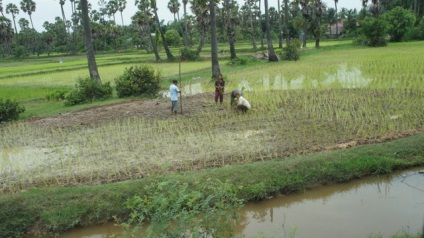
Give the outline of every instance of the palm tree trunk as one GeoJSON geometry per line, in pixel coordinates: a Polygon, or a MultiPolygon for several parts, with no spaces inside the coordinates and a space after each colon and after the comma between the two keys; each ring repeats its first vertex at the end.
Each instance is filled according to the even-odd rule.
{"type": "Polygon", "coordinates": [[[157,25],[159,31],[161,36],[163,45],[167,56],[168,61],[169,60],[173,60],[174,58],[174,57],[171,52],[166,42],[166,40],[164,36],[164,34],[160,26],[160,22],[158,16],[156,7],[154,7],[153,10],[154,12],[157,25]]]}
{"type": "Polygon", "coordinates": [[[255,42],[255,38],[254,36],[255,30],[253,22],[253,15],[250,4],[249,5],[250,21],[252,31],[251,35],[253,47],[253,51],[254,49],[256,52],[257,47],[255,42]]]}
{"type": "Polygon", "coordinates": [[[185,47],[188,47],[189,43],[188,42],[187,36],[188,32],[187,25],[187,19],[186,8],[186,4],[184,4],[184,31],[183,35],[184,43],[185,47]]]}
{"type": "Polygon", "coordinates": [[[260,7],[261,9],[261,0],[259,0],[258,4],[259,8],[259,13],[258,11],[259,17],[259,22],[258,26],[260,34],[260,38],[261,46],[262,50],[264,47],[264,38],[262,28],[262,17],[260,7]]]}
{"type": "Polygon", "coordinates": [[[278,57],[276,55],[274,51],[271,35],[270,23],[269,14],[268,4],[268,0],[264,0],[265,6],[266,27],[267,41],[268,47],[268,51],[269,61],[272,62],[276,62],[278,61],[278,57]]]}
{"type": "Polygon", "coordinates": [[[281,49],[283,46],[283,36],[282,32],[281,15],[281,9],[280,0],[278,0],[278,17],[279,35],[278,33],[279,41],[279,48],[281,49]]]}
{"type": "MultiPolygon", "coordinates": [[[[338,24],[338,19],[337,6],[338,0],[334,0],[335,4],[335,10],[336,26],[336,35],[338,38],[339,33],[338,24]]],[[[331,31],[331,28],[330,29],[331,31]]],[[[331,36],[331,33],[330,34],[331,36]]]]}
{"type": "Polygon", "coordinates": [[[220,70],[218,58],[218,47],[216,35],[216,24],[215,5],[214,0],[210,0],[209,2],[210,8],[210,16],[211,36],[211,43],[212,73],[212,78],[216,79],[220,73],[220,70]]]}
{"type": "Polygon", "coordinates": [[[87,0],[81,0],[80,2],[81,8],[84,33],[85,44],[87,52],[88,67],[90,76],[91,79],[95,80],[99,83],[101,83],[100,75],[99,75],[92,43],[92,37],[90,24],[89,19],[88,11],[87,0]]]}
{"type": "Polygon", "coordinates": [[[288,17],[289,13],[288,4],[288,0],[284,0],[285,16],[284,15],[285,26],[286,42],[287,45],[290,41],[289,30],[289,19],[288,17]]]}

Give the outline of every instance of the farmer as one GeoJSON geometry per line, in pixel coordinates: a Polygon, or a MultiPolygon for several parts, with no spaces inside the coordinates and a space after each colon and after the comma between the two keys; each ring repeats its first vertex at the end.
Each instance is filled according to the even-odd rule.
{"type": "Polygon", "coordinates": [[[236,92],[237,104],[237,108],[236,106],[237,111],[240,111],[245,112],[250,109],[251,109],[251,105],[250,104],[241,94],[241,92],[236,92]]]}
{"type": "Polygon", "coordinates": [[[233,90],[230,95],[231,99],[230,104],[232,108],[236,108],[237,105],[236,94],[238,91],[242,97],[243,93],[239,90],[233,90]]]}
{"type": "Polygon", "coordinates": [[[219,74],[217,80],[215,82],[215,95],[214,93],[215,98],[215,102],[217,105],[219,99],[221,105],[222,105],[224,92],[225,82],[223,79],[223,78],[222,74],[219,74]]]}
{"type": "Polygon", "coordinates": [[[173,82],[170,87],[170,97],[172,105],[171,108],[171,113],[177,114],[178,110],[178,93],[182,93],[181,92],[177,85],[178,84],[177,80],[173,80],[173,82]]]}

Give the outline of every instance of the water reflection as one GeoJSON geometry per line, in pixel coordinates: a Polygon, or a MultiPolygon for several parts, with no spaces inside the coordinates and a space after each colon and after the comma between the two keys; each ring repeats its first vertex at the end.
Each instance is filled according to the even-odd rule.
{"type": "MultiPolygon", "coordinates": [[[[302,193],[286,196],[280,196],[267,200],[248,204],[240,211],[241,223],[238,228],[238,232],[248,237],[263,235],[263,237],[293,237],[316,238],[341,237],[348,238],[368,237],[373,234],[380,234],[384,237],[388,237],[405,228],[414,234],[421,231],[424,216],[424,174],[420,174],[419,171],[424,171],[424,167],[382,176],[363,179],[347,183],[324,186],[302,193]]],[[[111,224],[104,225],[75,230],[61,235],[60,238],[104,238],[114,233],[119,234],[119,229],[111,224]]]]}
{"type": "Polygon", "coordinates": [[[414,234],[420,231],[424,217],[424,175],[417,172],[422,168],[398,174],[364,179],[348,183],[321,187],[301,194],[280,197],[257,203],[250,203],[242,210],[241,215],[245,221],[241,228],[241,233],[250,236],[262,233],[268,237],[290,237],[290,234],[296,233],[295,237],[312,237],[316,238],[333,237],[368,237],[372,234],[380,234],[384,237],[388,237],[403,229],[407,229],[414,234]]]}

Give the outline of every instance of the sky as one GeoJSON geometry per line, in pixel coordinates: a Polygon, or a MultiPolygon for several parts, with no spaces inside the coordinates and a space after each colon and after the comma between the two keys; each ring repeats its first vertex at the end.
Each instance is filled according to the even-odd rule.
{"type": "MultiPolygon", "coordinates": [[[[36,11],[32,13],[32,20],[37,31],[44,31],[42,24],[46,21],[53,23],[56,16],[61,16],[61,12],[59,0],[33,0],[36,4],[36,11]]],[[[158,12],[159,18],[166,22],[173,21],[173,14],[170,13],[167,7],[168,0],[157,0],[158,12]]],[[[134,4],[135,0],[127,0],[126,8],[123,12],[124,24],[126,25],[130,24],[131,18],[137,10],[134,4]]],[[[361,7],[361,0],[338,0],[338,9],[344,8],[351,9],[355,8],[359,10],[361,7]]],[[[19,9],[19,14],[16,18],[16,23],[21,18],[26,18],[29,22],[29,16],[20,9],[20,0],[3,0],[3,4],[4,10],[9,3],[15,4],[19,9]]],[[[65,11],[65,16],[69,19],[71,12],[71,6],[69,0],[66,0],[64,7],[65,11]]],[[[334,8],[334,0],[322,0],[329,7],[334,8]]],[[[278,0],[268,0],[270,7],[277,7],[278,0]]],[[[122,24],[119,12],[114,16],[118,25],[122,24]]],[[[98,0],[88,0],[94,6],[93,8],[97,9],[98,3],[97,5],[98,0]]],[[[180,13],[181,17],[183,14],[182,0],[181,2],[180,13]]],[[[5,16],[11,19],[12,18],[10,14],[6,14],[5,9],[4,12],[5,16]]],[[[237,0],[241,6],[245,0],[237,0]]],[[[190,9],[189,3],[186,9],[190,9]]],[[[284,0],[280,0],[281,5],[284,0]]],[[[262,10],[263,8],[263,0],[262,2],[262,10]]],[[[19,32],[19,25],[18,30],[19,32]]]]}

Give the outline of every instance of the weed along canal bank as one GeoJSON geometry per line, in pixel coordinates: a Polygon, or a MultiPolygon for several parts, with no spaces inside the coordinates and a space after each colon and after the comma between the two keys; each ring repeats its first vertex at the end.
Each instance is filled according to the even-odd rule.
{"type": "MultiPolygon", "coordinates": [[[[145,218],[150,211],[149,218],[154,223],[159,216],[161,219],[170,218],[163,215],[173,211],[176,221],[186,222],[193,218],[189,213],[182,212],[187,206],[196,211],[207,212],[219,210],[223,212],[238,210],[241,204],[261,200],[281,194],[280,201],[285,202],[282,213],[271,207],[256,211],[254,204],[250,203],[241,212],[239,216],[235,217],[221,213],[212,213],[208,218],[217,221],[236,218],[242,226],[247,221],[252,224],[251,216],[264,218],[255,226],[260,227],[266,225],[268,219],[273,219],[275,227],[268,228],[278,230],[282,224],[286,233],[297,229],[303,238],[309,236],[306,229],[301,228],[295,221],[303,217],[310,222],[315,218],[316,222],[324,222],[327,218],[341,216],[348,212],[343,210],[347,205],[341,203],[356,195],[352,191],[343,187],[346,182],[366,177],[385,176],[408,168],[420,170],[424,164],[424,134],[415,135],[382,143],[362,145],[347,149],[341,149],[279,159],[213,168],[196,171],[178,172],[113,183],[85,186],[70,186],[66,187],[46,186],[21,191],[14,193],[5,193],[0,196],[0,237],[46,237],[58,235],[79,227],[86,227],[111,221],[115,218],[124,223],[135,214],[145,218]],[[325,192],[327,187],[320,188],[323,194],[315,205],[309,204],[312,198],[321,196],[309,189],[332,183],[342,194],[329,191],[325,192]],[[285,196],[292,194],[301,194],[305,192],[311,196],[297,201],[285,196]],[[330,205],[329,200],[348,192],[349,196],[330,205]],[[289,210],[298,205],[298,211],[289,210]],[[203,206],[193,206],[200,203],[203,206]]],[[[379,190],[370,193],[372,197],[384,197],[389,198],[396,193],[413,194],[409,191],[398,190],[381,181],[371,183],[376,185],[379,190]]],[[[405,203],[418,202],[424,196],[411,195],[412,201],[402,202],[395,207],[408,213],[411,209],[405,203]]],[[[371,224],[368,231],[389,232],[377,223],[371,224]]],[[[368,195],[350,203],[362,203],[363,207],[371,206],[367,201],[368,195]]],[[[227,222],[224,230],[234,235],[235,224],[227,222]]],[[[404,223],[399,221],[398,227],[411,226],[411,232],[416,233],[412,221],[404,223]]],[[[368,210],[375,209],[374,215],[385,213],[375,206],[368,210]]],[[[419,188],[414,182],[407,181],[408,185],[419,188]]],[[[345,214],[346,219],[353,219],[353,214],[345,214]]],[[[156,223],[154,230],[164,228],[156,223]]],[[[402,217],[395,214],[386,214],[386,216],[402,217]]],[[[381,218],[368,215],[371,220],[381,218]]]]}
{"type": "MultiPolygon", "coordinates": [[[[306,191],[288,195],[279,195],[265,200],[247,203],[238,213],[240,221],[235,233],[249,237],[256,237],[260,234],[266,237],[304,237],[315,238],[338,237],[352,238],[367,237],[373,234],[388,237],[402,231],[407,231],[413,234],[420,232],[424,218],[424,167],[418,167],[383,175],[368,177],[344,183],[320,186],[306,191]]],[[[118,236],[122,235],[122,228],[118,227],[113,223],[108,223],[100,225],[71,230],[60,235],[59,238],[67,238],[108,237],[114,234],[118,236]]]]}

